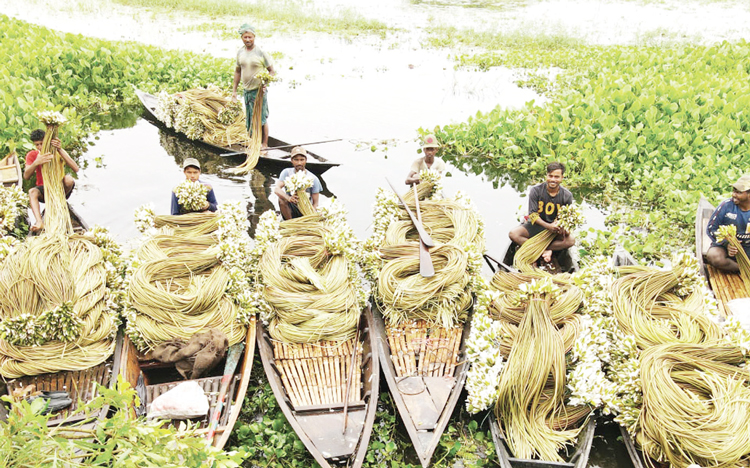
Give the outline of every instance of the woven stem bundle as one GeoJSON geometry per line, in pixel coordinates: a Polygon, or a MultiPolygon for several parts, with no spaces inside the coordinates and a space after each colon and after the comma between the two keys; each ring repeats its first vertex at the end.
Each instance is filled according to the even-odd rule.
{"type": "Polygon", "coordinates": [[[332,228],[311,215],[281,223],[281,239],[269,246],[261,257],[259,267],[262,277],[264,299],[271,307],[271,318],[268,328],[273,339],[294,343],[312,343],[324,340],[343,341],[354,337],[361,310],[355,281],[359,281],[359,277],[351,278],[349,260],[343,255],[332,255],[326,248],[324,237],[333,233],[332,228]]]}
{"type": "Polygon", "coordinates": [[[216,255],[218,239],[214,233],[218,228],[218,216],[213,213],[191,213],[178,216],[156,216],[155,223],[160,229],[160,233],[146,241],[137,252],[137,259],[141,262],[130,277],[129,300],[134,314],[129,317],[129,327],[138,331],[137,344],[143,349],[152,349],[165,341],[176,338],[187,340],[196,333],[212,328],[220,329],[227,337],[231,345],[245,339],[246,327],[237,322],[239,306],[226,296],[230,278],[229,272],[222,266],[216,255]]]}

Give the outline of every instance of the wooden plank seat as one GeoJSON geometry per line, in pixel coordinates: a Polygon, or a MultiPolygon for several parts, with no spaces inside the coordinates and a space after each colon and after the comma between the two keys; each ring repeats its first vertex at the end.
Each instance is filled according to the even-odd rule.
{"type": "Polygon", "coordinates": [[[79,406],[79,401],[87,402],[99,395],[95,384],[109,386],[112,375],[112,362],[110,360],[95,367],[79,371],[66,371],[49,374],[43,374],[35,376],[28,376],[8,381],[7,384],[9,393],[19,388],[24,388],[30,385],[34,385],[37,391],[64,391],[68,392],[73,403],[67,408],[56,412],[50,420],[48,425],[56,425],[72,415],[68,422],[74,422],[85,418],[83,414],[75,415],[79,406]]]}

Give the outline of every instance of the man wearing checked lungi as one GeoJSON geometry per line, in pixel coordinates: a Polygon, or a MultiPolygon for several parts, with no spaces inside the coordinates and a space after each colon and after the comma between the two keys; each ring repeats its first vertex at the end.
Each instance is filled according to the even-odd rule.
{"type": "MultiPolygon", "coordinates": [[[[275,75],[272,58],[268,54],[255,45],[255,28],[247,23],[241,26],[238,31],[244,44],[237,53],[236,60],[236,66],[233,79],[233,90],[232,99],[237,100],[237,87],[242,81],[246,116],[246,128],[250,132],[253,108],[262,81],[254,76],[263,69],[267,69],[269,74],[275,75]]],[[[267,95],[269,89],[265,88],[263,93],[262,110],[262,147],[267,149],[269,132],[267,118],[269,113],[267,95]]]]}

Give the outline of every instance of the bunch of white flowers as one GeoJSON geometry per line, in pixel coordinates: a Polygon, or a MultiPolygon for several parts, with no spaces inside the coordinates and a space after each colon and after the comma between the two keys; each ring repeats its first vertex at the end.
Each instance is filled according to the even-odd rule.
{"type": "Polygon", "coordinates": [[[16,186],[8,187],[0,187],[0,237],[14,230],[17,219],[24,214],[28,205],[28,196],[23,190],[16,186]]]}
{"type": "Polygon", "coordinates": [[[156,229],[155,222],[154,222],[156,214],[155,213],[153,204],[150,203],[139,206],[134,212],[134,222],[139,232],[146,234],[153,234],[156,229]]]}
{"type": "Polygon", "coordinates": [[[55,111],[42,111],[37,114],[39,120],[46,125],[61,125],[67,122],[67,118],[59,112],[55,111]]]}
{"type": "Polygon", "coordinates": [[[244,111],[242,103],[240,101],[230,100],[224,107],[219,110],[217,117],[218,121],[223,124],[228,126],[233,124],[240,118],[244,121],[244,111]]]}
{"type": "Polygon", "coordinates": [[[201,119],[201,115],[193,109],[189,101],[185,101],[177,107],[177,109],[174,120],[174,127],[176,131],[183,133],[189,138],[195,140],[203,138],[206,129],[201,119]]]}
{"type": "Polygon", "coordinates": [[[44,344],[51,341],[63,341],[68,342],[76,340],[80,334],[83,323],[74,311],[72,303],[66,302],[37,316],[26,313],[17,316],[0,322],[0,338],[14,345],[23,346],[35,346],[44,344]]]}
{"type": "Polygon", "coordinates": [[[208,186],[205,185],[198,181],[186,180],[175,187],[174,192],[180,205],[186,210],[190,212],[195,211],[200,211],[206,206],[207,202],[208,186]]]}
{"type": "Polygon", "coordinates": [[[443,177],[441,173],[435,170],[431,169],[427,169],[419,172],[418,177],[421,183],[427,183],[432,184],[432,189],[429,196],[426,198],[430,199],[437,200],[442,197],[443,186],[442,181],[443,181],[443,177]]]}
{"type": "Polygon", "coordinates": [[[174,121],[178,106],[175,97],[165,91],[160,91],[157,96],[157,104],[155,110],[155,116],[169,128],[174,128],[175,124],[174,121]]]}
{"type": "Polygon", "coordinates": [[[671,260],[673,270],[678,276],[678,284],[674,287],[674,292],[680,296],[685,297],[694,291],[704,287],[704,282],[697,259],[694,254],[682,251],[674,254],[671,260]]]}
{"type": "Polygon", "coordinates": [[[19,240],[11,236],[4,237],[0,237],[0,266],[5,259],[16,251],[21,244],[19,240]]]}
{"type": "Polygon", "coordinates": [[[562,228],[569,232],[572,232],[580,226],[584,224],[585,220],[583,216],[581,206],[578,204],[572,203],[572,204],[561,206],[558,211],[558,225],[562,228]]]}
{"type": "Polygon", "coordinates": [[[296,171],[294,174],[288,177],[284,181],[284,188],[290,193],[294,194],[301,190],[305,190],[313,186],[313,179],[311,175],[306,171],[296,171]]]}
{"type": "Polygon", "coordinates": [[[243,201],[228,201],[221,204],[218,211],[219,215],[217,234],[219,240],[218,247],[218,257],[222,264],[229,272],[229,280],[226,292],[239,307],[240,311],[237,318],[242,323],[246,323],[251,314],[250,310],[251,304],[249,298],[251,291],[249,280],[252,276],[257,259],[253,256],[254,244],[248,233],[249,223],[247,216],[247,203],[243,201]]]}
{"type": "Polygon", "coordinates": [[[484,290],[478,297],[477,305],[473,314],[471,332],[466,344],[467,359],[471,362],[471,367],[467,374],[466,387],[468,394],[466,405],[468,412],[477,413],[488,408],[497,400],[499,389],[500,375],[505,366],[505,362],[500,351],[499,343],[503,337],[500,322],[496,321],[489,317],[487,306],[501,294],[493,290],[484,290]]]}

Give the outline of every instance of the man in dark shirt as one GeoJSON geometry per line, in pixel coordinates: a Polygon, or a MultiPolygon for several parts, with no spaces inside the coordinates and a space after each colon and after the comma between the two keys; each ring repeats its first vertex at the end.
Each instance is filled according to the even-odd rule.
{"type": "Polygon", "coordinates": [[[552,252],[567,249],[575,244],[575,237],[557,225],[557,219],[558,211],[561,206],[572,204],[573,200],[572,193],[561,185],[564,175],[565,166],[559,162],[553,162],[547,165],[546,181],[531,188],[529,196],[529,214],[526,222],[510,231],[509,236],[512,241],[520,246],[532,237],[546,229],[553,232],[557,235],[546,251],[541,256],[546,263],[551,260],[552,252]]]}
{"type": "MultiPolygon", "coordinates": [[[[208,184],[199,180],[201,173],[200,164],[198,160],[194,158],[187,158],[183,163],[183,171],[187,180],[194,182],[200,182],[208,187],[207,200],[204,206],[200,211],[207,211],[216,212],[218,208],[218,203],[213,188],[208,184]]],[[[171,199],[171,215],[179,215],[189,213],[180,203],[173,189],[171,199]]]]}
{"type": "Polygon", "coordinates": [[[750,235],[749,231],[750,213],[750,174],[745,174],[734,183],[731,198],[723,201],[712,214],[706,229],[707,234],[713,243],[705,255],[709,264],[721,270],[737,272],[739,268],[735,258],[737,249],[729,245],[726,240],[722,242],[717,242],[716,233],[720,225],[735,225],[737,229],[737,237],[740,241],[746,253],[750,256],[750,235]]]}

